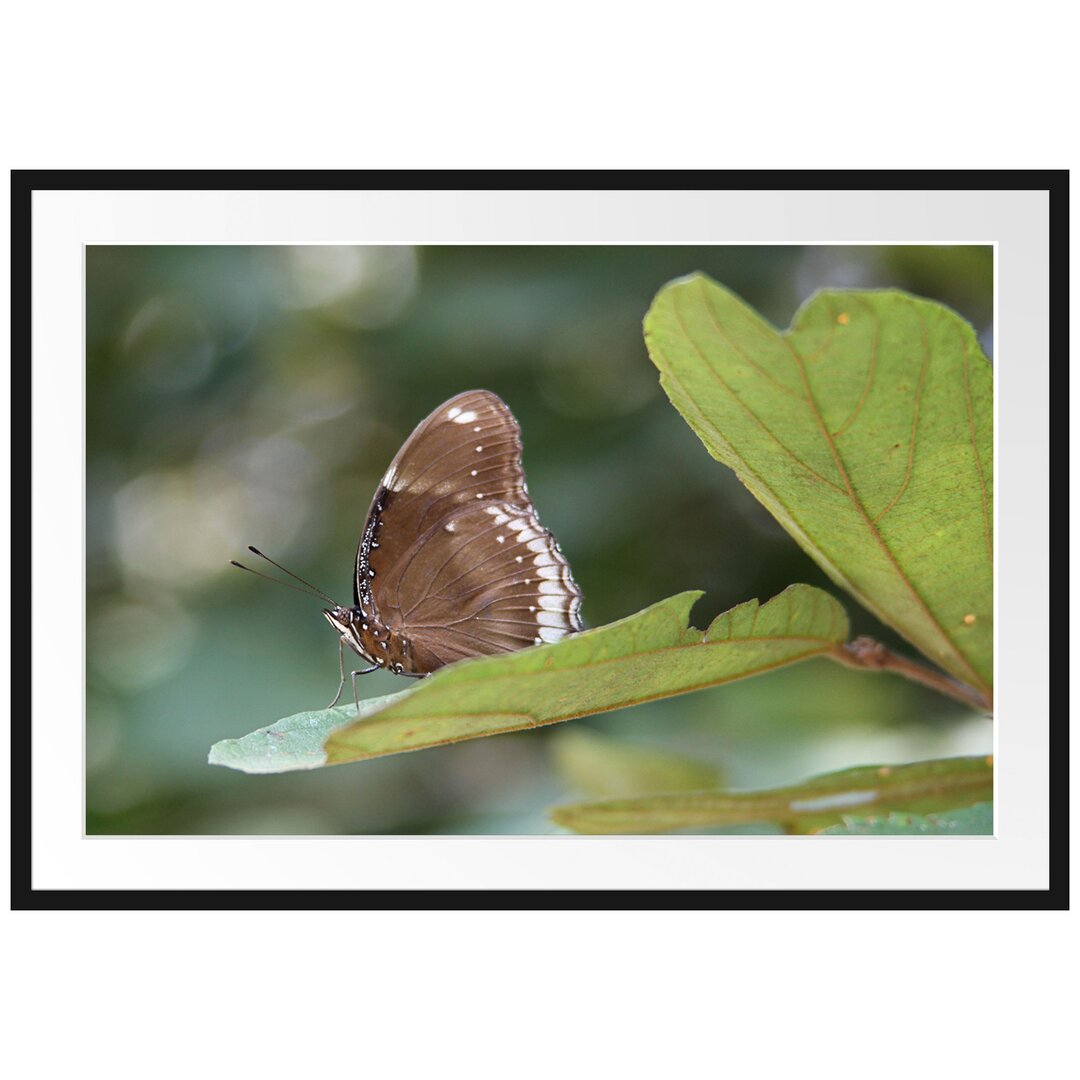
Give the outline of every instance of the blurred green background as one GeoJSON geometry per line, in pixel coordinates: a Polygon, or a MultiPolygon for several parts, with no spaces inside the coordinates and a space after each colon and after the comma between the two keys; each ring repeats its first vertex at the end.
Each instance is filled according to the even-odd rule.
{"type": "MultiPolygon", "coordinates": [[[[853,673],[821,659],[736,684],[564,725],[307,773],[254,777],[206,765],[209,744],[329,702],[338,682],[337,644],[315,601],[229,568],[251,543],[347,603],[355,546],[374,487],[402,441],[429,411],[459,390],[484,387],[502,395],[522,424],[528,482],[542,521],[557,535],[585,594],[585,623],[598,626],[683,589],[704,588],[695,625],[751,596],[766,600],[794,581],[823,586],[842,598],[854,628],[912,652],[832,584],[725,468],[713,461],[667,401],[644,347],[640,324],[655,291],[672,278],[700,269],[735,291],[780,328],[814,290],[824,287],[898,287],[948,304],[973,323],[991,355],[992,251],[989,247],[93,247],[86,249],[87,503],[86,810],[90,833],[554,833],[544,811],[556,803],[584,797],[570,729],[706,761],[734,788],[773,786],[839,767],[992,751],[991,724],[943,698],[894,677],[853,673]]],[[[365,697],[412,685],[379,672],[361,681],[365,697]]]]}

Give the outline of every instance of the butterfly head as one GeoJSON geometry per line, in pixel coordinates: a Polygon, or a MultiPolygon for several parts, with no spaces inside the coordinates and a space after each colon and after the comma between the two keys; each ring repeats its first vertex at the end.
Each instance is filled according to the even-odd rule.
{"type": "Polygon", "coordinates": [[[352,637],[354,632],[353,627],[354,616],[361,614],[355,609],[338,606],[331,609],[324,609],[323,614],[332,627],[341,635],[347,638],[352,637]]]}
{"type": "Polygon", "coordinates": [[[375,646],[380,643],[385,651],[389,645],[389,635],[388,630],[358,607],[344,607],[339,605],[322,611],[324,616],[345,644],[368,662],[387,664],[386,653],[376,656],[375,646]]]}

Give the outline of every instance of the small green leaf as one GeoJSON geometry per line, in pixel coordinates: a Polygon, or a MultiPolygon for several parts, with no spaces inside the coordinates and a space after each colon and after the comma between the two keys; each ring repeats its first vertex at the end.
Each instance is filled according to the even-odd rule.
{"type": "MultiPolygon", "coordinates": [[[[222,740],[212,745],[208,759],[209,764],[226,766],[250,773],[271,773],[316,768],[327,764],[324,744],[327,737],[333,730],[355,722],[358,714],[354,705],[294,714],[239,738],[222,740]]],[[[360,716],[370,715],[402,695],[398,693],[369,699],[360,703],[360,716]]]]}
{"type": "Polygon", "coordinates": [[[900,809],[927,812],[966,806],[992,797],[993,774],[992,759],[982,756],[921,762],[907,765],[861,767],[815,777],[799,785],[757,792],[703,792],[610,800],[561,806],[550,811],[554,823],[581,833],[604,834],[656,833],[766,822],[785,824],[795,831],[816,831],[840,821],[853,809],[887,812],[900,809]]]}
{"type": "Polygon", "coordinates": [[[681,593],[618,622],[566,638],[561,642],[503,655],[466,660],[443,669],[402,693],[362,704],[359,720],[352,707],[298,714],[247,737],[215,745],[210,762],[251,771],[280,771],[348,762],[548,724],[721,684],[829,652],[848,637],[848,621],[840,604],[828,594],[806,585],[793,585],[764,605],[751,600],[718,617],[705,633],[688,626],[689,611],[701,592],[681,593]],[[325,757],[320,759],[311,740],[324,738],[325,757]],[[281,740],[277,750],[271,750],[268,739],[281,740]],[[296,745],[284,742],[305,733],[296,745]]]}
{"type": "Polygon", "coordinates": [[[727,465],[835,582],[956,678],[990,696],[993,657],[992,442],[992,374],[972,328],[948,308],[898,292],[819,292],[799,311],[789,332],[780,334],[730,292],[700,274],[667,285],[657,296],[645,320],[646,343],[670,399],[716,459],[727,465]]]}
{"type": "Polygon", "coordinates": [[[556,767],[567,783],[593,797],[628,796],[712,788],[718,785],[718,771],[709,764],[667,750],[626,742],[576,725],[560,732],[553,742],[556,767]]]}
{"type": "Polygon", "coordinates": [[[993,802],[982,802],[968,808],[925,815],[905,813],[890,813],[884,816],[870,817],[845,816],[842,824],[823,829],[822,833],[828,835],[993,835],[993,802]]]}

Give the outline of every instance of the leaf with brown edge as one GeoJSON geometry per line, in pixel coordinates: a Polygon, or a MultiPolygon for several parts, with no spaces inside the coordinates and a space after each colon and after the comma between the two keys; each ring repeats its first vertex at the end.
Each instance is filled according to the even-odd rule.
{"type": "Polygon", "coordinates": [[[562,642],[500,656],[465,661],[442,671],[376,714],[334,732],[325,744],[329,763],[334,764],[508,731],[522,730],[714,686],[828,652],[847,636],[848,621],[836,599],[810,586],[796,584],[763,606],[751,600],[718,617],[705,633],[688,626],[690,608],[702,593],[681,593],[618,622],[566,638],[562,642]]]}
{"type": "Polygon", "coordinates": [[[656,297],[645,320],[646,343],[670,399],[715,458],[729,467],[830,577],[948,673],[991,698],[993,656],[992,443],[992,373],[971,327],[948,308],[898,292],[820,292],[801,308],[787,333],[778,332],[732,293],[700,274],[668,284],[656,297]]]}
{"type": "Polygon", "coordinates": [[[545,725],[714,686],[833,651],[848,635],[848,621],[841,605],[828,594],[807,585],[793,585],[764,605],[750,600],[717,617],[705,633],[688,625],[690,609],[702,593],[682,592],[622,620],[549,644],[501,655],[471,659],[443,668],[411,689],[361,705],[362,716],[356,720],[352,707],[298,714],[242,738],[220,742],[212,748],[210,762],[248,771],[273,772],[343,763],[545,725]]]}

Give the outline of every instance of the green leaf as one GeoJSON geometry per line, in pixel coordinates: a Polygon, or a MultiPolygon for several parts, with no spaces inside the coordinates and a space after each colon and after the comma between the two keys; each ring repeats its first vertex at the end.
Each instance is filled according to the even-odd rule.
{"type": "Polygon", "coordinates": [[[561,806],[550,811],[554,823],[580,833],[605,834],[657,833],[764,822],[784,823],[794,831],[815,831],[843,820],[844,814],[854,808],[890,811],[899,809],[927,812],[966,806],[992,797],[993,771],[991,758],[977,757],[947,759],[894,766],[865,766],[816,777],[798,785],[757,792],[704,792],[609,800],[561,806]]]}
{"type": "Polygon", "coordinates": [[[732,293],[699,274],[664,287],[645,318],[646,343],[668,396],[713,456],[734,470],[743,483],[836,583],[948,672],[989,697],[992,684],[993,583],[992,520],[992,375],[972,328],[948,308],[898,292],[819,292],[798,312],[790,330],[781,335],[732,293]]]}
{"type": "MultiPolygon", "coordinates": [[[[220,740],[211,747],[208,759],[209,764],[226,766],[249,773],[271,773],[316,768],[327,764],[324,744],[330,732],[355,722],[358,715],[354,704],[335,708],[303,712],[289,716],[240,738],[220,740]]],[[[360,716],[369,716],[403,695],[399,693],[368,699],[360,703],[360,716]]]]}
{"type": "Polygon", "coordinates": [[[968,808],[927,815],[920,815],[905,813],[892,813],[879,817],[844,816],[843,824],[821,830],[826,835],[993,835],[993,802],[982,802],[968,808]]]}
{"type": "Polygon", "coordinates": [[[594,797],[627,796],[712,788],[718,785],[718,771],[709,764],[667,750],[622,741],[575,725],[559,733],[554,742],[553,751],[557,769],[569,784],[594,797]]]}
{"type": "Polygon", "coordinates": [[[359,720],[352,707],[297,714],[243,738],[214,745],[210,762],[251,771],[279,771],[348,762],[548,724],[721,684],[831,651],[848,637],[848,621],[841,605],[828,594],[806,585],[793,585],[764,605],[750,600],[717,617],[706,632],[688,627],[689,611],[701,592],[680,593],[623,620],[546,645],[502,655],[468,660],[444,668],[411,689],[363,704],[359,720]],[[326,756],[320,758],[313,742],[322,737],[326,756]]]}

